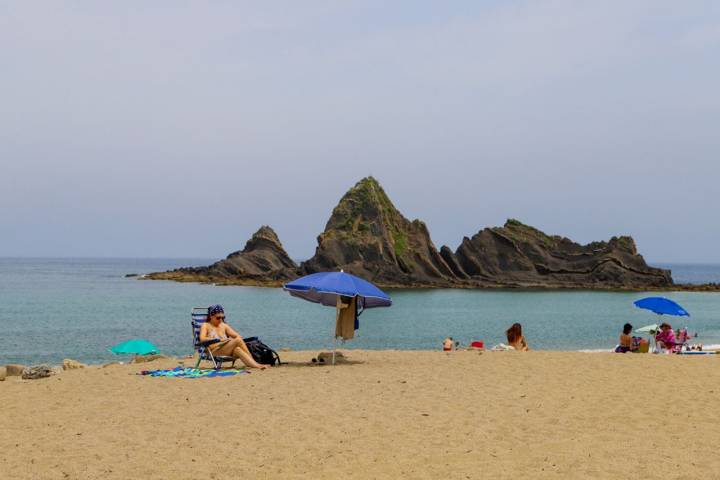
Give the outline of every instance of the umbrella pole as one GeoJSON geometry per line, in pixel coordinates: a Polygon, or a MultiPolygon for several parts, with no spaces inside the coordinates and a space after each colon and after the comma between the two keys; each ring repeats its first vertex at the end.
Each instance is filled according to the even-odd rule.
{"type": "MultiPolygon", "coordinates": [[[[340,305],[336,306],[336,327],[335,325],[336,330],[333,336],[333,346],[332,359],[332,363],[333,367],[335,365],[336,357],[336,348],[337,340],[338,326],[338,322],[340,318],[341,311],[339,306],[340,305]]],[[[337,301],[339,302],[339,297],[337,297],[337,301]]]]}

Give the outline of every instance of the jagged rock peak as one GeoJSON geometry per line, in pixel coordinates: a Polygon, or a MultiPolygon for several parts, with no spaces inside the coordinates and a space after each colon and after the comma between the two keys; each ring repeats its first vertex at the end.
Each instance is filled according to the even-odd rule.
{"type": "Polygon", "coordinates": [[[454,279],[454,275],[433,244],[424,223],[418,220],[410,221],[398,211],[375,178],[365,177],[349,189],[333,210],[323,233],[319,235],[315,256],[303,264],[303,270],[309,273],[326,270],[342,269],[384,285],[400,285],[433,284],[454,279]]]}
{"type": "Polygon", "coordinates": [[[542,231],[534,227],[527,225],[516,219],[509,218],[502,228],[496,230],[510,236],[513,240],[520,241],[536,241],[549,248],[556,247],[560,244],[573,244],[578,247],[589,248],[593,250],[608,249],[617,249],[622,250],[632,255],[637,255],[637,249],[634,239],[630,236],[614,236],[608,241],[596,241],[584,246],[574,242],[568,238],[555,235],[548,235],[542,231]]]}
{"type": "Polygon", "coordinates": [[[643,288],[652,287],[663,288],[673,284],[670,272],[666,270],[650,267],[637,252],[634,240],[629,236],[614,237],[608,241],[592,242],[586,245],[576,243],[566,237],[550,236],[539,230],[514,219],[509,219],[503,227],[486,228],[469,238],[465,237],[454,254],[448,251],[441,252],[446,262],[475,279],[486,280],[501,284],[515,284],[525,286],[539,285],[546,286],[596,288],[643,288]]]}
{"type": "Polygon", "coordinates": [[[253,285],[279,285],[286,281],[308,273],[343,270],[384,286],[423,287],[488,287],[630,289],[668,289],[674,286],[670,271],[649,266],[638,252],[634,240],[627,235],[582,245],[562,236],[548,235],[538,229],[511,218],[501,227],[484,228],[471,237],[465,237],[455,252],[445,246],[438,252],[424,223],[419,220],[410,221],[399,212],[376,179],[369,176],[359,181],[342,196],[319,236],[315,255],[298,266],[287,255],[276,233],[268,226],[262,226],[247,242],[244,248],[207,267],[192,267],[150,274],[143,278],[253,285]]]}
{"type": "Polygon", "coordinates": [[[377,180],[371,176],[362,179],[346,192],[334,209],[326,225],[325,231],[332,230],[349,232],[367,230],[369,221],[386,220],[393,216],[403,217],[394,206],[377,180]]]}
{"type": "Polygon", "coordinates": [[[286,253],[275,231],[270,226],[264,225],[257,230],[247,242],[243,250],[231,253],[227,258],[244,253],[249,253],[256,250],[263,249],[273,249],[286,253]]]}
{"type": "Polygon", "coordinates": [[[623,236],[617,237],[613,236],[608,243],[612,247],[622,249],[633,255],[637,255],[638,253],[635,241],[631,236],[623,236]]]}
{"type": "Polygon", "coordinates": [[[283,269],[293,269],[297,266],[288,255],[275,232],[271,227],[264,225],[259,228],[247,242],[243,250],[231,253],[225,260],[218,262],[209,268],[223,269],[241,272],[248,274],[255,274],[257,270],[276,273],[283,269]]]}
{"type": "Polygon", "coordinates": [[[145,278],[154,279],[162,279],[182,281],[192,281],[211,282],[221,284],[272,285],[277,285],[297,276],[297,266],[287,254],[273,229],[268,226],[262,226],[247,242],[243,250],[231,253],[227,258],[205,267],[193,267],[181,268],[166,272],[159,272],[148,274],[145,278]]]}
{"type": "Polygon", "coordinates": [[[557,236],[551,236],[534,227],[523,223],[516,219],[511,218],[507,220],[502,228],[496,230],[503,230],[507,233],[508,232],[513,236],[515,240],[534,240],[539,241],[547,246],[552,246],[563,240],[563,237],[557,236]]]}

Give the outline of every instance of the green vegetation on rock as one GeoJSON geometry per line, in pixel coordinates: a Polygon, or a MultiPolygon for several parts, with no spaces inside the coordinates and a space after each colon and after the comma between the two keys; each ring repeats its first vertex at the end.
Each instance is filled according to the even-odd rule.
{"type": "Polygon", "coordinates": [[[402,232],[397,231],[393,232],[394,248],[395,254],[398,258],[403,255],[407,249],[407,241],[408,239],[406,234],[402,232]]]}
{"type": "Polygon", "coordinates": [[[506,235],[515,241],[522,242],[530,242],[534,240],[539,240],[547,247],[551,247],[555,245],[559,237],[552,237],[533,227],[525,224],[516,219],[509,218],[506,222],[502,230],[506,235]]]}
{"type": "Polygon", "coordinates": [[[626,250],[634,252],[636,248],[634,241],[632,237],[626,236],[621,236],[619,237],[612,237],[611,241],[615,241],[617,245],[626,250]]]}

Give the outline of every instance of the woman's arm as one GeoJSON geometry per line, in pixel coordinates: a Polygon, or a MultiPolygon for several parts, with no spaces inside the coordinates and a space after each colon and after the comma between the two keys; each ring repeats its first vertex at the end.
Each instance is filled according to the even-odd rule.
{"type": "Polygon", "coordinates": [[[225,325],[225,334],[230,338],[234,338],[239,340],[238,344],[239,348],[240,348],[252,356],[247,346],[244,341],[243,337],[237,332],[233,328],[226,324],[225,325]]]}
{"type": "Polygon", "coordinates": [[[200,342],[204,342],[208,340],[209,340],[208,329],[208,325],[206,322],[202,323],[199,335],[199,338],[200,342]]]}
{"type": "Polygon", "coordinates": [[[235,331],[230,325],[226,324],[224,324],[226,336],[230,338],[241,338],[238,332],[235,331]]]}

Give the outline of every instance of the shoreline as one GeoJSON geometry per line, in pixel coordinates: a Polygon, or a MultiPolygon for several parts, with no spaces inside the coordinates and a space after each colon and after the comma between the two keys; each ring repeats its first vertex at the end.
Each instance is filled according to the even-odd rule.
{"type": "MultiPolygon", "coordinates": [[[[436,285],[401,285],[377,283],[378,288],[393,290],[438,290],[447,289],[470,290],[505,291],[527,292],[550,291],[616,292],[620,293],[637,292],[695,292],[720,293],[720,283],[688,284],[677,284],[667,287],[660,287],[652,286],[640,288],[632,287],[605,286],[593,287],[586,285],[523,285],[501,284],[458,284],[436,285]]],[[[164,275],[171,272],[155,272],[146,274],[138,274],[132,273],[124,275],[125,278],[147,281],[167,281],[181,283],[189,283],[222,287],[227,286],[240,286],[264,288],[282,288],[284,284],[292,280],[252,280],[246,279],[226,280],[203,277],[185,276],[175,278],[171,275],[164,275]]]]}
{"type": "MultiPolygon", "coordinates": [[[[42,365],[47,365],[57,373],[63,371],[63,363],[67,361],[79,363],[86,368],[105,368],[117,366],[150,366],[158,364],[174,363],[178,366],[194,367],[198,357],[194,355],[177,356],[159,353],[146,356],[136,356],[132,358],[119,358],[113,361],[102,360],[82,362],[66,355],[61,363],[44,362],[27,364],[12,361],[0,363],[0,367],[13,365],[27,367],[42,365]]],[[[348,348],[337,348],[337,352],[349,355],[357,354],[398,354],[411,353],[456,355],[475,354],[523,354],[528,352],[500,351],[494,351],[490,348],[481,349],[464,347],[448,352],[440,348],[434,349],[394,349],[348,348]]],[[[531,349],[532,354],[616,354],[613,347],[607,348],[551,349],[531,349]]],[[[312,349],[277,351],[282,360],[285,356],[295,357],[302,356],[310,359],[323,352],[331,353],[326,347],[317,349],[312,349]]],[[[720,344],[709,344],[704,346],[703,351],[708,352],[720,352],[720,344]]],[[[688,356],[651,353],[643,354],[628,352],[627,356],[688,356]]],[[[200,365],[199,369],[211,369],[209,362],[203,361],[200,365]]],[[[239,360],[236,365],[240,365],[239,360]]]]}

